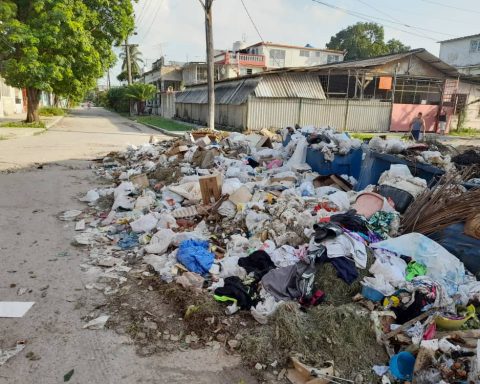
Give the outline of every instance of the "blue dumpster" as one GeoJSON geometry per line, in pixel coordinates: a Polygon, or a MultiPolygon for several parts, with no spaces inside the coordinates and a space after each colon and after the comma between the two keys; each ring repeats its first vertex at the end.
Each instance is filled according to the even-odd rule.
{"type": "Polygon", "coordinates": [[[364,147],[365,156],[361,166],[361,169],[357,184],[355,189],[358,191],[362,190],[367,186],[371,184],[376,185],[382,173],[390,169],[391,164],[402,164],[407,165],[413,176],[419,177],[425,179],[429,185],[434,184],[440,176],[444,174],[443,170],[437,167],[430,165],[411,161],[389,154],[382,154],[377,152],[371,151],[368,147],[364,147]]]}
{"type": "MultiPolygon", "coordinates": [[[[353,149],[346,155],[341,155],[335,154],[335,157],[333,161],[326,161],[324,155],[320,150],[309,148],[307,150],[306,163],[311,166],[312,170],[323,176],[328,176],[333,174],[338,175],[345,175],[352,176],[358,179],[361,170],[363,151],[361,148],[353,149]]],[[[291,140],[291,136],[289,134],[282,143],[285,147],[291,140]]]]}

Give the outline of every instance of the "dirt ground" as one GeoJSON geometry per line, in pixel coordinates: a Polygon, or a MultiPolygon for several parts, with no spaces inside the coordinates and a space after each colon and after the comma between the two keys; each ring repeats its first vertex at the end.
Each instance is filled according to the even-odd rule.
{"type": "Polygon", "coordinates": [[[94,289],[86,290],[84,286],[95,279],[81,271],[80,265],[86,256],[83,249],[70,245],[74,232],[73,223],[59,221],[56,216],[64,210],[85,208],[76,198],[98,184],[90,168],[90,162],[82,160],[65,160],[93,158],[133,142],[137,144],[147,141],[152,131],[129,126],[129,121],[102,110],[80,111],[78,116],[68,117],[57,127],[43,135],[0,142],[0,161],[3,169],[22,168],[36,162],[47,162],[41,169],[34,167],[0,175],[0,301],[35,301],[34,305],[23,318],[12,319],[0,318],[0,349],[11,348],[18,340],[25,340],[26,348],[0,367],[0,383],[17,384],[41,384],[60,383],[67,372],[75,370],[69,383],[222,383],[257,383],[256,379],[242,366],[239,357],[225,354],[222,349],[211,348],[189,349],[174,348],[143,357],[137,353],[129,334],[120,335],[112,330],[87,330],[82,328],[86,317],[93,312],[101,312],[107,302],[105,296],[94,289]],[[18,296],[19,288],[26,288],[26,293],[18,296]]]}

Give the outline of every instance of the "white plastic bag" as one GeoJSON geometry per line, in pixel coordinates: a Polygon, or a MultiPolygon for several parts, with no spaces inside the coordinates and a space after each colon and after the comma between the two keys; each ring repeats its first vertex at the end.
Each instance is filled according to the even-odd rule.
{"type": "Polygon", "coordinates": [[[155,228],[157,226],[158,220],[154,213],[149,213],[130,223],[130,226],[133,232],[139,233],[144,232],[149,232],[155,228]]]}
{"type": "Polygon", "coordinates": [[[145,249],[146,253],[161,254],[165,253],[172,242],[173,238],[175,234],[171,229],[161,229],[155,233],[150,242],[146,247],[145,245],[145,249]]]}

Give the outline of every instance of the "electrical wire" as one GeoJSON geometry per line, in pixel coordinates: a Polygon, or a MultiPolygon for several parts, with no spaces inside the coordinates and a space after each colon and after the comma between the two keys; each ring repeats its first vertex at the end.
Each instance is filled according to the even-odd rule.
{"type": "Polygon", "coordinates": [[[259,30],[250,13],[247,8],[245,3],[244,0],[241,0],[241,2],[246,13],[250,20],[258,35],[261,41],[264,42],[264,40],[259,30]]]}
{"type": "Polygon", "coordinates": [[[455,35],[450,34],[433,30],[420,27],[413,26],[405,23],[400,20],[393,17],[389,14],[371,5],[365,1],[361,0],[355,0],[376,11],[381,14],[388,17],[392,20],[391,22],[410,28],[434,33],[452,37],[455,37],[455,35]]]}
{"type": "Polygon", "coordinates": [[[163,3],[163,0],[159,0],[158,6],[154,14],[150,24],[146,32],[143,36],[141,40],[145,40],[148,36],[154,23],[159,12],[162,7],[163,3]]]}
{"type": "Polygon", "coordinates": [[[480,11],[473,10],[459,7],[454,6],[446,4],[431,0],[422,0],[422,1],[440,6],[457,10],[465,12],[472,13],[480,14],[480,11]]]}
{"type": "Polygon", "coordinates": [[[146,8],[148,8],[147,5],[151,5],[150,4],[148,0],[144,0],[140,11],[139,12],[137,16],[137,24],[141,24],[146,13],[146,8]]]}
{"type": "MultiPolygon", "coordinates": [[[[311,0],[314,2],[328,7],[334,9],[339,10],[343,12],[358,18],[371,22],[377,22],[373,19],[385,21],[389,23],[393,23],[393,22],[388,20],[364,14],[359,12],[353,11],[343,8],[318,0],[311,0]]],[[[423,34],[417,33],[396,27],[379,23],[379,24],[387,27],[393,29],[422,38],[427,39],[434,41],[438,41],[438,38],[434,38],[430,36],[423,34]]],[[[398,24],[405,25],[400,23],[395,23],[393,24],[398,24]]]]}

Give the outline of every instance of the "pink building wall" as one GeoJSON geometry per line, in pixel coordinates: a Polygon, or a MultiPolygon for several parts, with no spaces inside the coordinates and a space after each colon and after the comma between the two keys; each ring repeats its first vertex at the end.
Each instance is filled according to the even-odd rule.
{"type": "MultiPolygon", "coordinates": [[[[395,104],[394,102],[392,109],[392,111],[390,131],[399,132],[405,132],[409,131],[411,121],[417,116],[419,112],[422,112],[426,127],[426,132],[435,132],[436,121],[438,113],[438,106],[436,105],[403,104],[395,104]]],[[[448,117],[447,120],[447,127],[446,131],[448,134],[452,111],[452,108],[448,107],[444,107],[448,117]]]]}

